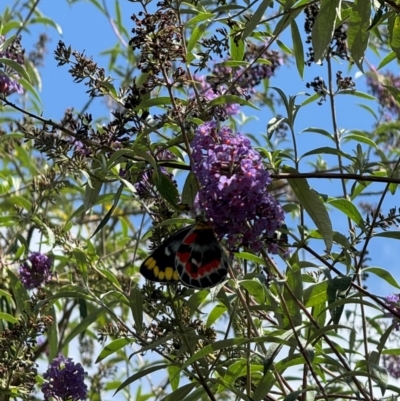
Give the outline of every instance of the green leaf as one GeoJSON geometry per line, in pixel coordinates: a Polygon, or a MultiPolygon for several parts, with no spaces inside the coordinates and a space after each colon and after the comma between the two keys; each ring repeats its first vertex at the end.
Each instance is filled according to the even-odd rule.
{"type": "Polygon", "coordinates": [[[206,327],[210,327],[227,311],[227,307],[225,305],[221,304],[217,304],[211,311],[208,315],[207,321],[206,323],[206,327]]]}
{"type": "Polygon", "coordinates": [[[102,273],[106,279],[107,280],[115,287],[122,290],[120,286],[120,283],[117,278],[112,271],[106,268],[98,268],[98,271],[102,273]]]}
{"type": "MultiPolygon", "coordinates": [[[[234,67],[232,68],[239,67],[246,67],[250,65],[250,63],[246,61],[230,60],[229,60],[219,63],[214,64],[219,67],[234,67]]],[[[267,65],[271,65],[271,62],[268,62],[268,60],[263,60],[265,61],[267,65]]],[[[260,62],[260,60],[257,61],[260,62]]]]}
{"type": "Polygon", "coordinates": [[[15,317],[9,314],[4,312],[0,312],[0,320],[3,320],[9,322],[13,324],[15,324],[19,321],[15,317]]]}
{"type": "Polygon", "coordinates": [[[392,61],[396,59],[396,53],[392,51],[384,57],[380,62],[377,68],[377,70],[381,69],[382,68],[388,64],[392,61]]]}
{"type": "Polygon", "coordinates": [[[266,397],[266,396],[270,391],[275,383],[276,383],[276,379],[274,375],[269,371],[264,374],[264,375],[261,379],[256,388],[252,397],[254,401],[262,401],[267,398],[266,397]]]}
{"type": "Polygon", "coordinates": [[[182,203],[183,205],[187,205],[192,209],[193,204],[195,198],[198,191],[198,184],[197,179],[193,172],[189,172],[189,173],[185,181],[182,192],[182,203]]]}
{"type": "Polygon", "coordinates": [[[316,395],[317,395],[317,388],[315,387],[309,387],[302,390],[293,391],[285,397],[283,401],[295,401],[299,399],[303,399],[306,401],[312,401],[314,400],[316,395]],[[306,393],[307,393],[306,397],[299,397],[300,395],[306,393]]]}
{"type": "Polygon", "coordinates": [[[338,324],[341,316],[344,309],[344,303],[341,303],[333,305],[336,301],[344,299],[346,292],[349,287],[351,283],[351,277],[345,276],[340,276],[328,281],[328,286],[327,290],[329,309],[331,314],[332,320],[336,324],[338,324]]]}
{"type": "Polygon", "coordinates": [[[124,338],[119,338],[117,339],[112,341],[102,350],[97,358],[95,363],[98,363],[109,356],[113,354],[127,345],[131,344],[135,341],[134,339],[124,338]]]}
{"type": "MultiPolygon", "coordinates": [[[[283,31],[288,27],[292,20],[295,20],[298,15],[302,12],[302,8],[301,7],[294,10],[292,10],[288,13],[285,13],[276,25],[272,36],[275,37],[280,37],[283,31]]],[[[285,4],[285,10],[288,5],[290,1],[286,1],[285,4]]]]}
{"type": "Polygon", "coordinates": [[[28,303],[31,301],[26,289],[23,286],[21,281],[11,270],[7,270],[7,274],[10,281],[10,289],[13,295],[15,303],[16,303],[18,312],[21,313],[26,309],[28,303]]]}
{"type": "Polygon", "coordinates": [[[96,310],[90,314],[85,318],[69,332],[68,336],[64,339],[63,346],[66,346],[72,340],[87,329],[90,325],[98,319],[98,318],[106,313],[106,309],[105,309],[101,307],[96,310]]]}
{"type": "MultiPolygon", "coordinates": [[[[85,189],[84,200],[84,208],[83,212],[87,211],[93,207],[97,200],[103,184],[103,182],[94,177],[91,177],[88,181],[88,182],[85,189]]],[[[88,175],[87,178],[89,178],[88,175]]]]}
{"type": "Polygon", "coordinates": [[[372,100],[376,101],[377,100],[376,97],[366,93],[360,91],[349,89],[347,90],[341,90],[336,94],[341,95],[350,95],[362,98],[368,100],[372,100]]]}
{"type": "Polygon", "coordinates": [[[347,134],[349,135],[345,135],[342,139],[345,141],[353,140],[357,142],[357,143],[361,142],[366,144],[376,149],[377,149],[377,146],[375,142],[369,138],[363,135],[357,134],[347,134]]]}
{"type": "Polygon", "coordinates": [[[237,252],[239,253],[235,253],[235,257],[238,258],[251,261],[255,263],[263,265],[265,264],[265,260],[260,257],[255,255],[251,253],[245,252],[237,252]]]}
{"type": "Polygon", "coordinates": [[[247,290],[249,294],[253,296],[259,304],[265,304],[265,302],[267,295],[266,291],[265,286],[255,279],[256,280],[242,280],[239,282],[240,286],[247,290]]]}
{"type": "Polygon", "coordinates": [[[326,280],[309,286],[304,290],[304,295],[303,295],[305,307],[313,307],[327,301],[327,295],[328,281],[326,280]]]}
{"type": "Polygon", "coordinates": [[[41,103],[41,99],[39,94],[34,86],[29,82],[23,78],[20,78],[19,82],[25,90],[26,91],[33,95],[34,97],[38,102],[39,103],[41,103]]]}
{"type": "MultiPolygon", "coordinates": [[[[208,396],[203,386],[199,387],[193,391],[181,401],[196,401],[203,400],[205,396],[207,398],[208,396]]],[[[217,385],[209,383],[208,385],[210,389],[213,393],[216,393],[217,389],[217,385]]]]}
{"type": "Polygon", "coordinates": [[[314,58],[315,62],[320,63],[325,56],[331,41],[335,27],[337,13],[341,0],[321,0],[321,5],[312,30],[312,44],[314,51],[314,58]]]}
{"type": "Polygon", "coordinates": [[[232,363],[225,372],[224,379],[225,382],[231,384],[235,382],[240,375],[243,369],[246,365],[246,360],[243,358],[232,363]]]}
{"type": "Polygon", "coordinates": [[[74,258],[79,270],[81,273],[85,282],[87,279],[87,270],[88,263],[86,255],[85,251],[84,253],[80,248],[74,248],[73,251],[74,258]]]}
{"type": "MultiPolygon", "coordinates": [[[[180,380],[180,374],[181,370],[179,366],[175,365],[170,365],[167,370],[170,384],[173,391],[174,392],[178,389],[180,380]]],[[[184,397],[186,395],[185,393],[184,397]]]]}
{"type": "Polygon", "coordinates": [[[291,33],[293,42],[293,46],[296,63],[297,69],[301,78],[303,78],[305,62],[304,59],[304,53],[303,44],[298,27],[296,21],[297,20],[292,20],[291,23],[291,33]]]}
{"type": "Polygon", "coordinates": [[[293,55],[294,54],[292,50],[284,43],[280,40],[278,38],[276,42],[279,47],[280,47],[283,52],[289,55],[293,55]]]}
{"type": "Polygon", "coordinates": [[[369,29],[371,18],[371,0],[355,0],[353,5],[348,24],[347,34],[350,53],[354,61],[360,70],[363,71],[363,62],[366,49],[367,49],[370,33],[369,29]]]}
{"type": "Polygon", "coordinates": [[[305,157],[308,156],[318,154],[332,154],[337,156],[339,155],[348,159],[351,159],[351,156],[347,154],[342,151],[335,148],[329,147],[321,147],[307,152],[301,156],[300,160],[305,157]]]}
{"type": "Polygon", "coordinates": [[[15,61],[7,58],[1,57],[0,58],[0,64],[4,64],[16,72],[27,81],[30,82],[30,78],[29,75],[26,70],[22,65],[15,61]]]}
{"type": "Polygon", "coordinates": [[[389,41],[390,46],[396,55],[397,59],[400,60],[400,15],[396,14],[394,14],[389,17],[388,21],[389,41]]]}
{"type": "Polygon", "coordinates": [[[304,101],[301,104],[302,107],[312,103],[321,98],[321,95],[318,93],[314,93],[314,94],[310,96],[304,101]]]}
{"type": "Polygon", "coordinates": [[[395,239],[399,240],[400,238],[400,231],[386,231],[384,232],[378,233],[373,236],[376,237],[381,237],[395,239]]]}
{"type": "Polygon", "coordinates": [[[307,132],[314,132],[318,134],[322,135],[332,140],[334,140],[333,135],[331,134],[327,131],[323,129],[315,127],[308,127],[300,132],[300,133],[307,132]]]}
{"type": "Polygon", "coordinates": [[[365,228],[364,221],[360,213],[355,205],[350,201],[346,199],[331,199],[327,202],[336,208],[341,211],[348,217],[364,231],[365,231],[365,228]]]}
{"type": "Polygon", "coordinates": [[[170,401],[183,400],[184,397],[189,394],[196,385],[196,382],[192,382],[180,387],[172,393],[162,399],[161,401],[170,401]]]}
{"type": "MultiPolygon", "coordinates": [[[[135,111],[138,111],[143,109],[147,109],[154,106],[163,106],[172,104],[172,101],[170,97],[165,97],[159,96],[161,97],[157,97],[142,101],[135,109],[135,111]]],[[[179,102],[185,105],[188,104],[186,100],[180,98],[176,98],[179,102]]]]}
{"type": "Polygon", "coordinates": [[[177,188],[174,183],[169,176],[163,173],[158,169],[156,174],[156,170],[153,171],[153,179],[156,187],[159,192],[164,199],[173,206],[175,207],[179,201],[179,193],[177,188]]]}
{"type": "Polygon", "coordinates": [[[186,369],[190,365],[195,362],[216,351],[226,348],[234,346],[238,346],[246,343],[254,341],[256,339],[233,338],[227,339],[215,342],[206,346],[198,351],[193,355],[183,364],[182,369],[186,369]]]}
{"type": "Polygon", "coordinates": [[[60,35],[64,34],[63,33],[61,26],[57,24],[54,20],[54,19],[46,17],[40,16],[42,17],[36,17],[29,19],[30,23],[34,24],[34,23],[52,27],[57,30],[58,34],[60,35]]]}
{"type": "MultiPolygon", "coordinates": [[[[400,348],[391,348],[389,349],[384,349],[382,350],[382,354],[389,355],[400,355],[400,348]]],[[[396,327],[394,326],[390,326],[387,331],[389,331],[389,334],[392,334],[393,330],[396,327]]]]}
{"type": "Polygon", "coordinates": [[[242,61],[244,57],[245,49],[245,45],[244,40],[240,39],[239,40],[239,36],[235,35],[235,30],[233,29],[232,28],[231,33],[229,40],[230,46],[230,55],[233,60],[238,61],[242,61]]]}
{"type": "Polygon", "coordinates": [[[190,53],[195,47],[198,43],[202,37],[208,25],[209,24],[198,24],[192,32],[190,36],[189,40],[187,44],[187,52],[190,53]]]}
{"type": "Polygon", "coordinates": [[[199,13],[199,14],[188,21],[185,25],[185,27],[188,27],[192,25],[196,25],[199,23],[208,19],[212,19],[214,16],[214,14],[212,13],[199,13]]]}
{"type": "Polygon", "coordinates": [[[372,273],[381,278],[394,287],[400,289],[400,286],[395,279],[388,270],[378,267],[369,267],[362,269],[362,272],[368,272],[372,273]]]}
{"type": "Polygon", "coordinates": [[[24,208],[28,211],[30,211],[32,207],[32,204],[30,200],[25,197],[17,195],[13,195],[15,196],[10,196],[9,201],[11,204],[24,208]]]}
{"type": "Polygon", "coordinates": [[[130,306],[137,331],[139,334],[142,333],[143,327],[143,297],[141,291],[137,288],[135,287],[131,289],[129,301],[130,302],[130,306]]]}
{"type": "Polygon", "coordinates": [[[114,394],[114,395],[124,388],[130,384],[143,377],[159,370],[165,369],[169,366],[166,364],[161,364],[159,365],[152,366],[145,368],[141,368],[140,371],[129,377],[121,384],[118,387],[114,394]]]}
{"type": "Polygon", "coordinates": [[[303,303],[303,285],[301,277],[301,269],[296,266],[288,266],[286,272],[286,276],[287,286],[284,287],[283,297],[286,301],[288,315],[285,311],[283,318],[284,327],[287,328],[291,327],[291,323],[295,326],[300,326],[302,322],[302,316],[300,308],[298,302],[303,303]],[[287,287],[288,287],[292,290],[288,291],[287,287]],[[294,297],[291,295],[294,294],[294,297]]]}
{"type": "Polygon", "coordinates": [[[272,0],[263,0],[260,5],[249,20],[246,23],[245,29],[243,31],[241,39],[244,40],[253,33],[253,32],[257,27],[257,26],[263,17],[266,10],[269,6],[271,4],[272,0]]]}
{"type": "Polygon", "coordinates": [[[309,344],[311,344],[320,337],[325,334],[336,331],[340,329],[351,330],[355,332],[354,328],[347,326],[334,324],[336,325],[330,325],[322,327],[312,333],[312,335],[308,337],[307,342],[309,344]]]}
{"type": "MultiPolygon", "coordinates": [[[[328,213],[324,204],[317,193],[310,188],[306,178],[297,177],[299,178],[288,178],[287,181],[298,199],[317,227],[324,240],[327,252],[330,252],[333,241],[333,237],[332,224],[328,213]]],[[[284,171],[288,173],[299,174],[296,170],[290,167],[285,166],[284,171]]]]}
{"type": "Polygon", "coordinates": [[[223,95],[211,100],[208,104],[208,108],[218,105],[232,104],[236,104],[245,105],[253,108],[257,110],[259,110],[260,109],[250,102],[238,96],[234,95],[223,95]]]}

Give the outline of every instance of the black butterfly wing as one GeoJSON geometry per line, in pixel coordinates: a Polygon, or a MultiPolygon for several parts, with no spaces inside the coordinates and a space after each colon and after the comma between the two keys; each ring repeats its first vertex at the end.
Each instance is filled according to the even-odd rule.
{"type": "Polygon", "coordinates": [[[188,226],[179,230],[163,241],[160,246],[153,251],[143,262],[140,268],[140,273],[147,279],[158,282],[171,283],[179,281],[180,278],[175,266],[175,255],[182,241],[193,228],[193,226],[188,226]]]}
{"type": "Polygon", "coordinates": [[[227,256],[225,251],[218,241],[212,228],[206,224],[197,224],[191,232],[188,232],[186,237],[181,242],[176,252],[176,269],[182,283],[190,287],[199,288],[206,288],[213,287],[223,281],[227,276],[229,264],[227,256]]]}

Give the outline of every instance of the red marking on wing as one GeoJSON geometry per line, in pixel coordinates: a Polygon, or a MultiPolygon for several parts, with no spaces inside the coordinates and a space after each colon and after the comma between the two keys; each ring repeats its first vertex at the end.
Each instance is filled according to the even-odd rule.
{"type": "Polygon", "coordinates": [[[195,230],[194,231],[189,233],[184,239],[182,242],[182,244],[191,245],[197,240],[198,235],[195,230]]]}
{"type": "Polygon", "coordinates": [[[177,252],[176,255],[179,260],[182,264],[186,265],[190,257],[191,253],[192,252],[177,252]]]}
{"type": "Polygon", "coordinates": [[[192,272],[192,263],[190,262],[185,263],[185,271],[189,274],[191,278],[195,279],[203,277],[208,274],[215,270],[217,270],[220,266],[220,260],[216,259],[214,259],[214,260],[204,265],[200,266],[197,270],[192,272]]]}

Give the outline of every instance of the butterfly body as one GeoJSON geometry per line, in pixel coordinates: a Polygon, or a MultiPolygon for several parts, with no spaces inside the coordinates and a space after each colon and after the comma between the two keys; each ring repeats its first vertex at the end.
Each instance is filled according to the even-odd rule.
{"type": "Polygon", "coordinates": [[[169,283],[181,281],[186,286],[197,288],[206,288],[215,286],[224,280],[228,272],[229,262],[225,251],[217,239],[211,226],[206,222],[198,218],[195,224],[181,229],[165,240],[142,264],[140,270],[141,274],[146,278],[153,281],[169,283]]]}

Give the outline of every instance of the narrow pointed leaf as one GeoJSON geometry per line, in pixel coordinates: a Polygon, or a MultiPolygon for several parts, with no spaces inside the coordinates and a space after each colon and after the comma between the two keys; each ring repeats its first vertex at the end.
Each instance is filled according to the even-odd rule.
{"type": "Polygon", "coordinates": [[[266,9],[267,9],[270,4],[271,4],[272,0],[263,0],[258,8],[247,23],[242,35],[242,40],[246,39],[257,27],[257,26],[263,17],[266,9]]]}
{"type": "Polygon", "coordinates": [[[400,60],[400,15],[396,14],[389,17],[388,22],[389,40],[389,44],[392,49],[396,55],[397,59],[400,60]]]}
{"type": "Polygon", "coordinates": [[[366,49],[367,49],[370,33],[369,28],[371,20],[371,0],[356,0],[354,4],[350,15],[347,33],[348,39],[348,44],[352,58],[360,70],[363,71],[363,62],[366,49]]]}
{"type": "Polygon", "coordinates": [[[130,300],[130,306],[135,324],[136,329],[138,333],[141,333],[143,328],[143,297],[141,291],[137,288],[136,287],[131,289],[130,297],[129,302],[130,300]]]}
{"type": "Polygon", "coordinates": [[[335,27],[337,13],[341,0],[322,0],[321,5],[312,30],[312,43],[314,51],[314,60],[320,63],[325,56],[331,41],[335,27]]]}
{"type": "MultiPolygon", "coordinates": [[[[288,182],[301,204],[314,222],[323,238],[328,252],[330,252],[333,241],[333,233],[331,220],[324,204],[317,193],[310,188],[306,178],[289,178],[288,182]]],[[[298,173],[295,169],[289,167],[285,167],[285,172],[292,173],[298,173]]]]}
{"type": "Polygon", "coordinates": [[[297,20],[292,20],[291,23],[291,31],[293,43],[293,47],[296,63],[297,69],[301,78],[303,78],[305,64],[304,57],[304,53],[303,44],[298,27],[296,21],[297,20]]]}
{"type": "Polygon", "coordinates": [[[350,201],[346,199],[332,199],[327,202],[336,208],[341,211],[355,223],[359,227],[364,231],[365,229],[364,221],[359,211],[355,205],[350,201]]]}
{"type": "Polygon", "coordinates": [[[114,394],[114,395],[127,386],[132,383],[147,375],[162,369],[165,369],[169,366],[166,364],[162,364],[158,365],[152,366],[145,368],[143,368],[138,372],[131,376],[127,379],[119,386],[118,387],[114,394]]]}

